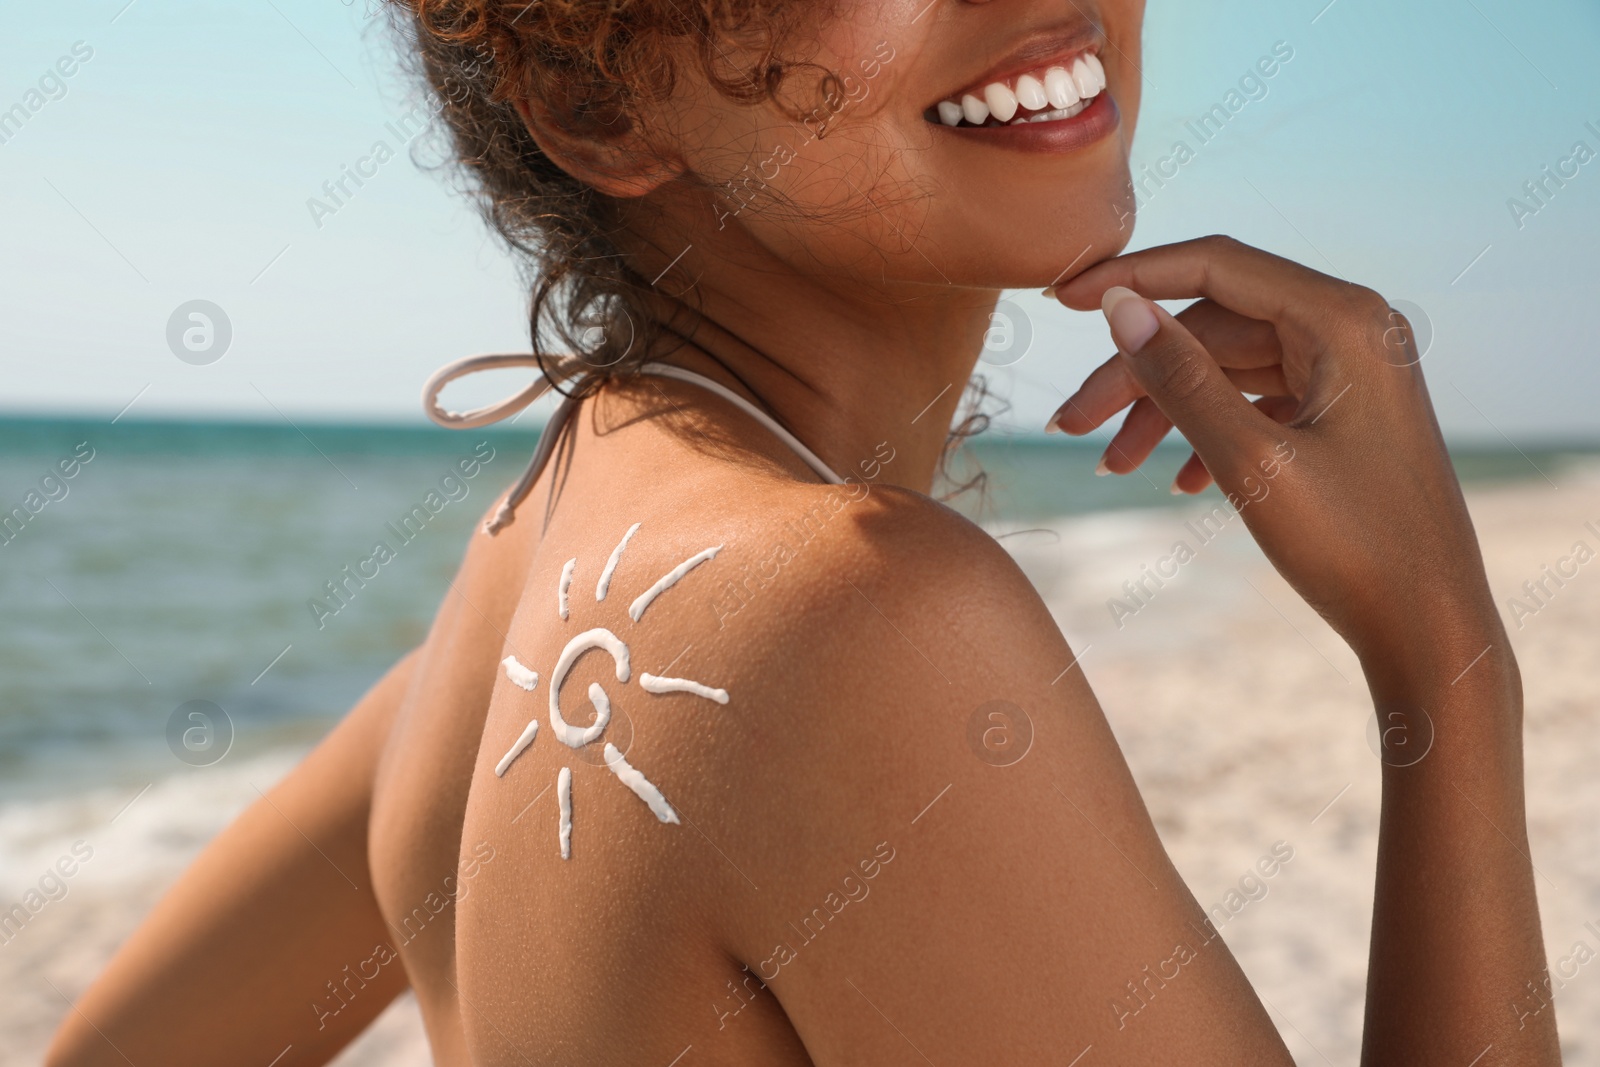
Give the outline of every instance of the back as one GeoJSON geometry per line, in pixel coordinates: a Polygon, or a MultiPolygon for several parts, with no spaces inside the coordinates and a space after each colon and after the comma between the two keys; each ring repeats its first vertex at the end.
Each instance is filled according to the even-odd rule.
{"type": "MultiPolygon", "coordinates": [[[[1114,1039],[1133,1060],[1169,1047],[1176,1031],[1211,1032],[1219,1010],[1250,1024],[1192,1045],[1197,1056],[1275,1058],[1282,1049],[1238,969],[1167,860],[1098,707],[1044,606],[994,542],[937,503],[890,486],[822,486],[720,402],[686,390],[674,398],[748,434],[738,449],[643,420],[601,433],[587,408],[566,451],[498,538],[477,536],[415,669],[375,778],[370,853],[378,901],[399,945],[440,1063],[652,1062],[761,1063],[921,1062],[924,1048],[977,1063],[994,1051],[996,1014],[1030,1021],[1006,1032],[1021,1059],[1114,1039]],[[1187,981],[1162,995],[1162,1019],[1131,1030],[1112,1006],[1182,944],[1187,981]],[[995,726],[1027,732],[1027,759],[1001,770],[981,758],[982,733],[995,726]]],[[[888,441],[864,470],[894,462],[888,441]]]]}
{"type": "Polygon", "coordinates": [[[776,679],[758,619],[796,610],[806,582],[775,580],[804,551],[822,557],[867,498],[867,486],[826,487],[749,454],[734,464],[710,464],[658,426],[636,425],[614,439],[579,418],[573,446],[540,480],[511,525],[494,537],[477,534],[426,643],[386,744],[375,783],[370,850],[377,897],[414,985],[441,1063],[671,1061],[691,1045],[731,1062],[810,1063],[778,1004],[738,956],[730,929],[759,891],[760,856],[722,851],[749,810],[777,802],[783,787],[748,762],[776,738],[770,699],[796,679],[776,679]]]}

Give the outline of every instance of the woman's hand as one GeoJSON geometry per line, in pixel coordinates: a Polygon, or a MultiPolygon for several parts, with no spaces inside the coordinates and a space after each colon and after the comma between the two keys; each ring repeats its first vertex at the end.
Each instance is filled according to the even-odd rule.
{"type": "Polygon", "coordinates": [[[1560,1064],[1554,1012],[1522,998],[1547,978],[1524,814],[1520,680],[1489,591],[1476,540],[1429,402],[1408,326],[1378,295],[1221,237],[1144,251],[1097,265],[1058,289],[1060,300],[1077,309],[1104,308],[1120,353],[1092,374],[1055,417],[1063,431],[1084,434],[1130,403],[1134,407],[1108,452],[1107,469],[1132,470],[1175,424],[1198,453],[1179,473],[1177,488],[1194,493],[1214,477],[1279,571],[1347,639],[1360,657],[1378,711],[1383,715],[1426,713],[1430,743],[1422,758],[1385,762],[1362,1063],[1367,1067],[1412,1067],[1471,1063],[1560,1064]],[[1174,319],[1150,300],[1201,298],[1174,319]]]}
{"type": "Polygon", "coordinates": [[[1215,479],[1276,567],[1366,661],[1374,655],[1454,663],[1462,648],[1501,632],[1474,533],[1432,410],[1408,324],[1377,294],[1221,236],[1136,252],[1095,266],[1056,289],[1061,302],[1080,311],[1103,305],[1120,352],[1094,371],[1051,420],[1068,434],[1086,434],[1129,405],[1133,407],[1102,461],[1102,469],[1125,474],[1141,464],[1175,424],[1196,450],[1174,481],[1174,491],[1199,492],[1215,479]],[[1150,301],[1200,298],[1174,318],[1150,301]]]}

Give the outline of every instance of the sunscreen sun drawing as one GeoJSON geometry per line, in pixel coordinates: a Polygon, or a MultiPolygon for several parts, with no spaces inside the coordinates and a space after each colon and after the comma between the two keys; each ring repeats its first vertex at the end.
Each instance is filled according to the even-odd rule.
{"type": "MultiPolygon", "coordinates": [[[[612,655],[617,682],[627,685],[632,675],[628,645],[609,629],[597,626],[572,636],[559,655],[548,681],[548,722],[557,741],[576,750],[600,740],[612,717],[610,697],[599,683],[590,684],[588,695],[596,713],[593,723],[583,727],[566,722],[560,704],[560,689],[570,669],[585,652],[597,648],[612,655]]],[[[678,816],[659,789],[625,759],[615,745],[608,741],[602,749],[605,765],[615,777],[644,802],[662,823],[679,824],[678,816]]],[[[725,547],[718,544],[693,555],[665,574],[632,602],[627,613],[634,624],[639,622],[654,601],[698,566],[714,558],[725,547]]],[[[653,695],[684,692],[725,705],[729,699],[727,691],[683,678],[660,677],[644,671],[638,679],[641,689],[653,695]]],[[[562,766],[557,777],[560,852],[563,860],[570,859],[572,826],[572,775],[570,767],[562,766]]],[[[642,525],[635,522],[625,533],[606,562],[595,587],[595,602],[605,601],[615,571],[630,540],[642,525]]],[[[518,757],[535,742],[540,723],[535,716],[495,766],[496,777],[503,777],[518,757]]],[[[507,677],[514,685],[530,693],[536,689],[541,676],[509,654],[501,663],[507,677]]],[[[562,622],[570,619],[570,592],[578,562],[575,557],[564,564],[557,588],[557,613],[562,622]]]]}

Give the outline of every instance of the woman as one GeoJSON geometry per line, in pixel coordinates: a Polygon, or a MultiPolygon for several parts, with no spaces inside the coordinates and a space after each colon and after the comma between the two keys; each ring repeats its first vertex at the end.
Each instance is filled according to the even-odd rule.
{"type": "MultiPolygon", "coordinates": [[[[412,0],[418,48],[459,152],[500,229],[536,266],[535,338],[548,373],[570,393],[531,477],[488,513],[422,647],[398,663],[296,771],[220,835],[62,1024],[51,1064],[324,1063],[406,986],[414,989],[438,1064],[1291,1063],[1271,1020],[1165,854],[1083,671],[1034,590],[990,538],[927,496],[999,290],[1048,284],[1067,307],[1104,310],[1119,348],[1052,420],[1079,435],[1132,406],[1103,463],[1131,472],[1175,424],[1197,450],[1174,488],[1197,493],[1216,479],[1285,578],[1352,644],[1385,721],[1433,724],[1426,759],[1386,759],[1364,1059],[1369,1064],[1557,1063],[1553,1012],[1519,1016],[1511,1006],[1544,971],[1524,825],[1518,675],[1404,327],[1375,293],[1217,237],[1115,258],[1131,232],[1128,150],[1140,98],[1138,0],[841,0],[828,4],[694,0],[412,0]],[[1000,774],[972,756],[969,725],[992,701],[1024,709],[1035,730],[1029,757],[1000,774]],[[1149,301],[1197,299],[1175,318],[1149,301]]],[[[441,419],[477,425],[508,408],[441,419]]]]}

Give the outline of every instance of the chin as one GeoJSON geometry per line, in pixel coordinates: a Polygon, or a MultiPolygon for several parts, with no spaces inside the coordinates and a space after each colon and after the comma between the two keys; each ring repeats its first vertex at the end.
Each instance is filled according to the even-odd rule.
{"type": "Polygon", "coordinates": [[[953,283],[1008,288],[1039,288],[1059,282],[1121,251],[1132,238],[1135,204],[1128,161],[1138,100],[1137,82],[1117,74],[1119,63],[1101,55],[1107,45],[1092,22],[1070,20],[1055,32],[1030,34],[981,73],[952,85],[926,104],[921,115],[926,138],[923,167],[939,192],[924,231],[964,266],[945,267],[953,283]]]}
{"type": "Polygon", "coordinates": [[[1135,223],[1135,205],[1125,161],[1119,158],[1116,165],[1088,180],[1021,183],[989,183],[991,197],[984,210],[953,213],[946,226],[926,226],[930,258],[934,247],[960,251],[941,266],[948,283],[982,288],[1037,289],[1061,283],[1101,261],[1119,254],[1131,241],[1135,223]],[[940,240],[931,240],[934,231],[940,231],[940,240]]]}

